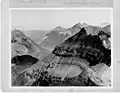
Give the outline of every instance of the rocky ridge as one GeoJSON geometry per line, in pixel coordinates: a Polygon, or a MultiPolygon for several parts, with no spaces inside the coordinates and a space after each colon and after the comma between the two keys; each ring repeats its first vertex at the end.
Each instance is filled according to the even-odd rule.
{"type": "Polygon", "coordinates": [[[15,81],[13,83],[14,86],[111,86],[111,82],[109,78],[107,77],[106,79],[102,78],[104,72],[108,70],[110,68],[111,58],[111,50],[104,47],[103,44],[103,40],[109,39],[110,35],[108,32],[103,31],[102,34],[100,30],[97,34],[88,34],[86,30],[83,27],[79,32],[65,40],[63,43],[55,47],[55,48],[52,53],[46,57],[41,61],[35,64],[31,67],[27,69],[17,77],[15,81]],[[106,36],[103,38],[100,37],[104,35],[106,36]],[[65,70],[68,69],[70,70],[65,70]]]}
{"type": "Polygon", "coordinates": [[[92,35],[96,35],[100,32],[98,31],[103,31],[107,33],[107,34],[111,34],[110,33],[111,26],[108,24],[104,26],[93,26],[85,23],[81,24],[82,23],[78,23],[69,28],[64,28],[60,26],[57,27],[51,30],[45,35],[45,39],[43,39],[43,41],[39,44],[42,46],[47,47],[45,48],[50,48],[52,51],[55,47],[56,46],[64,42],[64,40],[65,40],[79,32],[81,29],[82,28],[84,27],[87,33],[87,35],[91,34],[92,35]]]}

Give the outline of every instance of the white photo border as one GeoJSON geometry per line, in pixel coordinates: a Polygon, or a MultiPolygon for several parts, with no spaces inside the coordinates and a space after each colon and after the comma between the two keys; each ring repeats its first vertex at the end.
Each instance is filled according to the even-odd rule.
{"type": "Polygon", "coordinates": [[[52,90],[59,88],[62,90],[63,88],[63,90],[66,89],[70,90],[74,89],[72,90],[77,89],[106,89],[113,88],[113,69],[114,71],[113,66],[113,8],[109,7],[108,8],[98,7],[96,8],[92,7],[94,8],[89,7],[85,7],[85,8],[80,7],[78,8],[9,8],[9,77],[10,75],[9,82],[9,88],[13,88],[14,90],[14,88],[25,89],[43,89],[47,92],[48,91],[49,93],[49,89],[54,89],[52,90]],[[32,86],[12,86],[11,81],[11,11],[15,10],[19,10],[17,11],[22,10],[84,10],[82,9],[90,10],[94,10],[94,9],[99,11],[100,10],[108,9],[106,10],[110,11],[111,15],[110,14],[111,20],[109,21],[111,21],[110,25],[111,23],[111,86],[107,86],[103,87],[105,86],[99,87],[101,86],[95,87],[88,87],[84,86],[86,87],[77,86],[63,87],[56,87],[58,86],[50,87],[44,87],[38,86],[40,87],[34,86],[30,87],[32,86]]]}

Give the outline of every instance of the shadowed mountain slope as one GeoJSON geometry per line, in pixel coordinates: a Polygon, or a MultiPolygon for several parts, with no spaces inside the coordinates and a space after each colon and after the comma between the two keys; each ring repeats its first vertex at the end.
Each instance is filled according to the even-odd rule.
{"type": "Polygon", "coordinates": [[[104,74],[105,72],[110,73],[109,68],[110,70],[111,60],[111,50],[105,47],[103,41],[109,38],[110,37],[105,31],[101,31],[94,35],[92,34],[87,34],[87,31],[83,27],[79,32],[65,40],[64,42],[57,46],[55,48],[50,55],[49,55],[42,60],[33,65],[29,68],[27,69],[23,72],[13,81],[12,85],[15,86],[111,86],[111,80],[109,75],[104,74]]]}

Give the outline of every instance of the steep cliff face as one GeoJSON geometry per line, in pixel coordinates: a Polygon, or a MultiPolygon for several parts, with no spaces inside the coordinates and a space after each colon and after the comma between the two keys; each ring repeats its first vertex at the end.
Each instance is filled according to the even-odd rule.
{"type": "MultiPolygon", "coordinates": [[[[98,35],[87,35],[87,33],[85,29],[83,29],[85,28],[81,29],[81,31],[75,35],[67,39],[64,43],[60,44],[60,46],[55,46],[57,47],[53,50],[53,54],[57,54],[56,55],[67,57],[65,56],[77,56],[81,58],[85,59],[90,62],[88,63],[91,65],[93,65],[100,63],[98,62],[104,63],[109,66],[110,66],[111,59],[110,55],[111,57],[111,51],[110,49],[106,49],[103,44],[103,39],[102,41],[99,35],[99,32],[98,35]]],[[[106,37],[107,39],[107,36],[106,37]]]]}
{"type": "MultiPolygon", "coordinates": [[[[50,55],[49,55],[42,60],[38,62],[32,66],[28,69],[27,69],[17,77],[15,81],[13,82],[13,86],[111,86],[111,79],[107,76],[105,76],[104,72],[107,72],[110,67],[111,61],[111,50],[104,47],[103,42],[104,39],[101,39],[100,37],[106,34],[99,34],[99,33],[95,35],[88,35],[85,29],[83,27],[79,32],[66,40],[61,44],[60,45],[55,47],[55,48],[50,55]]],[[[106,40],[107,38],[109,36],[106,36],[106,40]]]]}

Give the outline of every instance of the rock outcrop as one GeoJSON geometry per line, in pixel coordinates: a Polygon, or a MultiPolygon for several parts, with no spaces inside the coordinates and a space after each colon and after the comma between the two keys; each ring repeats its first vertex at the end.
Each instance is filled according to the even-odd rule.
{"type": "Polygon", "coordinates": [[[88,34],[86,30],[83,27],[79,32],[69,38],[59,45],[55,47],[55,48],[50,55],[49,55],[42,60],[33,65],[29,68],[25,69],[13,82],[12,85],[15,86],[111,86],[111,79],[107,76],[105,76],[105,73],[109,71],[111,63],[111,50],[105,47],[104,48],[103,41],[104,39],[102,38],[101,40],[101,36],[104,35],[106,36],[106,40],[107,39],[111,36],[103,30],[104,34],[100,34],[98,31],[98,34],[88,34]]]}

